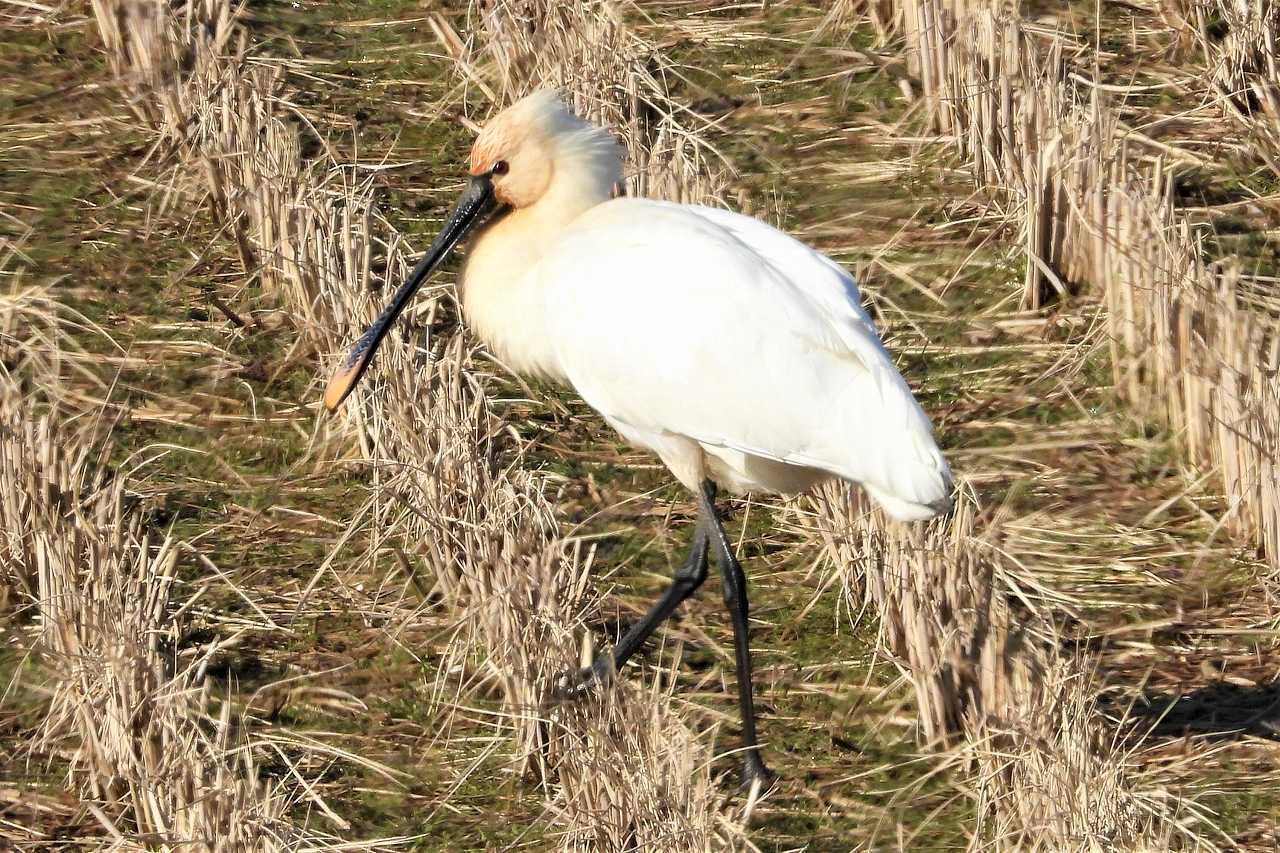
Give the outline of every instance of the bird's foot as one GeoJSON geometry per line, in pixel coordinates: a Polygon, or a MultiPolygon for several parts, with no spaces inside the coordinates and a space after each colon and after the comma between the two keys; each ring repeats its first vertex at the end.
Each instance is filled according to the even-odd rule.
{"type": "Polygon", "coordinates": [[[760,794],[768,790],[776,780],[775,774],[766,767],[757,749],[752,749],[745,752],[743,756],[740,778],[740,790],[749,791],[758,785],[760,794]]]}
{"type": "Polygon", "coordinates": [[[602,655],[589,666],[563,672],[556,679],[551,692],[551,698],[558,702],[567,702],[581,700],[610,681],[613,673],[612,661],[610,657],[602,655]]]}

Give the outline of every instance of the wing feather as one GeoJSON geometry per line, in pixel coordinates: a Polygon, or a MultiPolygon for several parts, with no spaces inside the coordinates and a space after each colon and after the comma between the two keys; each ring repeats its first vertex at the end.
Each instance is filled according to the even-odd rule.
{"type": "Polygon", "coordinates": [[[636,199],[618,199],[587,213],[549,250],[533,272],[542,279],[560,367],[586,401],[608,417],[641,432],[682,434],[703,444],[826,471],[867,485],[874,494],[928,508],[947,501],[951,476],[932,436],[932,427],[882,345],[872,322],[860,305],[854,279],[832,261],[767,224],[725,211],[636,199]]]}

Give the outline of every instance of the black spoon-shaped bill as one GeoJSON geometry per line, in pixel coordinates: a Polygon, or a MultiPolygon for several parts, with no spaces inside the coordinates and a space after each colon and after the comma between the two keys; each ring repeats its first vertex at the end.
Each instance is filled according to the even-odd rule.
{"type": "Polygon", "coordinates": [[[473,175],[440,232],[375,321],[353,345],[328,383],[323,398],[324,405],[331,412],[336,411],[352,391],[371,363],[378,348],[397,319],[426,278],[445,260],[458,243],[492,216],[499,206],[494,196],[491,176],[487,174],[473,175]]]}

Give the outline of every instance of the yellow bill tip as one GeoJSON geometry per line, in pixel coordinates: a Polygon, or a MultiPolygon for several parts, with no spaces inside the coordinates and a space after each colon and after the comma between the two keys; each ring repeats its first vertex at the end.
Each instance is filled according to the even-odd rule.
{"type": "Polygon", "coordinates": [[[359,376],[359,362],[340,368],[331,378],[327,385],[323,398],[323,404],[330,413],[336,412],[353,388],[359,376]]]}

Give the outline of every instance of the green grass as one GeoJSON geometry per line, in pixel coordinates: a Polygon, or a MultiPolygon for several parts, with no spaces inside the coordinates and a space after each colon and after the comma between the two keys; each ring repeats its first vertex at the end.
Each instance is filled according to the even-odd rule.
{"type": "MultiPolygon", "coordinates": [[[[732,181],[765,217],[801,234],[829,223],[851,224],[817,234],[818,245],[863,274],[886,327],[899,336],[902,367],[937,418],[948,451],[1008,447],[1008,462],[957,455],[977,474],[983,505],[1004,507],[1015,519],[1051,507],[1073,517],[1073,528],[1105,535],[1117,520],[1096,495],[1109,487],[1163,494],[1176,479],[1175,441],[1116,406],[1104,348],[1090,353],[1066,394],[1045,370],[1050,356],[1025,356],[1006,335],[984,352],[957,355],[981,321],[1013,310],[1023,273],[1006,239],[974,255],[961,237],[930,230],[951,216],[950,202],[967,195],[943,153],[930,149],[894,178],[853,185],[837,167],[909,156],[911,145],[883,143],[871,121],[893,124],[905,108],[895,82],[880,72],[850,70],[845,47],[870,48],[869,33],[828,34],[792,63],[823,9],[818,3],[716,12],[760,37],[744,44],[687,38],[670,47],[689,75],[676,97],[726,96],[749,107],[726,115],[711,136],[738,172],[732,181]],[[1050,429],[1073,427],[1086,416],[1095,420],[1099,443],[1074,454],[1017,449],[1050,429]],[[871,262],[888,243],[882,259],[924,282],[961,272],[941,306],[871,262]],[[907,321],[928,332],[924,347],[907,321]]],[[[191,542],[255,596],[283,607],[284,593],[305,585],[336,544],[337,530],[287,524],[278,507],[349,520],[367,497],[361,472],[316,459],[307,437],[309,417],[283,414],[315,401],[317,364],[288,357],[289,330],[232,331],[207,298],[214,291],[244,315],[272,308],[236,267],[234,250],[195,200],[156,222],[147,218],[148,193],[125,182],[133,171],[157,177],[142,161],[148,136],[125,120],[104,119],[99,137],[55,127],[36,140],[8,130],[0,160],[0,198],[25,200],[20,218],[34,229],[29,276],[58,283],[59,293],[131,351],[140,339],[196,339],[216,346],[236,369],[216,379],[199,358],[173,358],[137,369],[100,365],[117,406],[146,406],[216,394],[188,425],[169,425],[124,418],[109,435],[109,465],[119,466],[144,444],[181,445],[141,470],[151,522],[191,542]],[[212,413],[245,411],[253,404],[266,420],[240,425],[210,422],[212,413]],[[206,262],[175,285],[194,253],[206,253],[206,262]]],[[[876,650],[873,616],[851,626],[832,589],[810,604],[824,579],[813,547],[779,530],[783,512],[734,501],[732,529],[750,575],[763,736],[781,787],[758,809],[751,837],[762,850],[888,848],[908,836],[911,850],[963,850],[976,817],[956,771],[921,753],[906,721],[915,714],[909,689],[876,650]]],[[[404,774],[394,786],[354,765],[334,765],[320,781],[324,795],[352,824],[352,837],[422,834],[418,850],[546,848],[554,843],[538,790],[511,777],[502,748],[481,759],[490,726],[459,718],[455,742],[434,742],[443,712],[430,701],[447,633],[443,623],[388,645],[384,629],[329,597],[281,633],[261,633],[218,660],[212,674],[237,703],[279,678],[323,671],[315,682],[351,691],[370,709],[353,715],[299,703],[280,708],[271,725],[317,731],[404,774]],[[442,804],[458,772],[477,758],[480,764],[442,804]]],[[[313,5],[254,3],[249,21],[265,52],[324,60],[294,83],[293,101],[322,122],[325,142],[365,163],[402,163],[379,178],[382,207],[419,247],[430,237],[461,176],[469,135],[457,122],[459,78],[438,53],[419,3],[381,0],[313,5]]],[[[538,401],[502,406],[528,446],[526,462],[567,488],[560,509],[567,529],[597,537],[597,585],[616,591],[595,631],[609,637],[660,590],[687,541],[692,508],[667,474],[626,448],[569,392],[535,385],[538,401]]],[[[715,576],[662,636],[686,644],[677,694],[691,701],[690,720],[718,714],[736,720],[728,624],[715,576]]],[[[0,52],[0,110],[43,122],[55,109],[21,105],[59,83],[107,79],[92,38],[71,32],[16,35],[0,52]]],[[[1134,607],[1085,607],[1086,635],[1230,597],[1243,587],[1244,565],[1214,556],[1211,574],[1196,575],[1187,556],[1154,559],[1151,569],[1177,579],[1174,590],[1116,590],[1122,577],[1098,574],[1134,607]]],[[[1242,833],[1252,815],[1276,812],[1276,797],[1259,786],[1230,786],[1230,758],[1203,772],[1225,832],[1242,833]]],[[[248,613],[248,604],[196,563],[187,563],[183,581],[212,585],[187,627],[190,647],[226,631],[221,618],[248,613]]],[[[79,116],[123,116],[118,92],[80,92],[55,108],[79,116]]],[[[39,699],[21,689],[5,703],[6,747],[33,727],[39,699]]],[[[373,585],[392,563],[362,564],[363,539],[341,551],[336,569],[373,585]]],[[[29,684],[34,665],[0,653],[0,677],[29,684]]],[[[1269,193],[1267,178],[1247,170],[1225,174],[1223,182],[1269,193]]],[[[1183,546],[1207,536],[1205,524],[1186,522],[1169,534],[1183,546]]],[[[1250,234],[1250,256],[1275,262],[1270,240],[1250,234]]],[[[736,722],[721,727],[717,749],[737,746],[736,722]]],[[[86,332],[80,342],[98,354],[113,352],[104,339],[86,332]]],[[[1066,564],[1094,556],[1080,543],[1064,549],[1066,564]]],[[[29,783],[53,791],[61,776],[50,771],[29,783]]],[[[1067,329],[1045,337],[1066,346],[1077,332],[1067,329]]],[[[462,28],[456,0],[440,7],[462,28]]],[[[1175,646],[1182,638],[1156,633],[1150,641],[1175,646]]],[[[732,761],[716,763],[730,789],[732,761]]],[[[466,700],[493,711],[492,698],[466,700]]],[[[653,663],[656,641],[639,658],[653,663]]]]}

